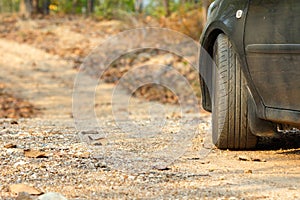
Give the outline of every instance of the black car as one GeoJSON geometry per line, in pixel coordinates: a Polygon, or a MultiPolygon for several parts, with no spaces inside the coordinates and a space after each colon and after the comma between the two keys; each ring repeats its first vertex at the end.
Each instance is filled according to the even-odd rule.
{"type": "Polygon", "coordinates": [[[297,130],[300,126],[300,0],[216,0],[210,5],[208,14],[207,23],[200,40],[202,48],[200,52],[200,79],[202,91],[202,105],[205,110],[212,112],[213,141],[218,148],[225,149],[244,149],[255,148],[258,136],[272,136],[291,129],[297,130]],[[206,52],[212,57],[214,62],[207,60],[206,52]]]}

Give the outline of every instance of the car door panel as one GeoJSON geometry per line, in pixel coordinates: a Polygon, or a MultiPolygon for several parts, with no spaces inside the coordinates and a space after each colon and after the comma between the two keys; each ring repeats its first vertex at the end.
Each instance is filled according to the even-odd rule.
{"type": "Polygon", "coordinates": [[[249,6],[246,21],[244,40],[245,49],[248,68],[252,80],[265,106],[275,108],[300,111],[300,0],[249,0],[249,6]]]}

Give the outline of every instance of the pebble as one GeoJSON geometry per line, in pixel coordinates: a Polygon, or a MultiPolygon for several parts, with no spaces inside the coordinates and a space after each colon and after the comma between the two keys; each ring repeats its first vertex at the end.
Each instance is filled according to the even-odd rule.
{"type": "Polygon", "coordinates": [[[16,198],[16,200],[32,200],[32,199],[30,195],[31,194],[29,194],[26,192],[20,192],[16,198]]]}
{"type": "Polygon", "coordinates": [[[67,198],[66,198],[62,195],[58,193],[54,192],[51,192],[44,194],[38,197],[38,200],[67,200],[67,198]]]}
{"type": "Polygon", "coordinates": [[[17,162],[12,166],[14,167],[18,167],[18,166],[27,164],[28,162],[23,161],[19,161],[17,162]]]}
{"type": "Polygon", "coordinates": [[[7,149],[6,152],[9,156],[10,155],[14,153],[16,151],[13,149],[7,149]]]}
{"type": "Polygon", "coordinates": [[[244,173],[252,174],[253,172],[253,171],[249,169],[250,170],[245,170],[244,173]]]}
{"type": "Polygon", "coordinates": [[[4,129],[0,131],[0,134],[10,134],[11,133],[10,130],[6,129],[4,129]]]}

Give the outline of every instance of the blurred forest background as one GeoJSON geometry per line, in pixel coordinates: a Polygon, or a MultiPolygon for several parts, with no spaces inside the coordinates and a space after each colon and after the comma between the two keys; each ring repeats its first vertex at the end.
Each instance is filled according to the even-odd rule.
{"type": "Polygon", "coordinates": [[[180,31],[196,39],[198,39],[206,20],[206,15],[210,0],[0,0],[0,13],[17,13],[25,18],[32,18],[43,15],[44,16],[59,16],[66,15],[89,16],[98,19],[104,19],[108,20],[113,19],[123,19],[134,18],[138,20],[148,20],[153,19],[158,20],[161,25],[180,31]]]}
{"type": "MultiPolygon", "coordinates": [[[[56,56],[70,63],[71,68],[77,71],[87,55],[100,43],[107,38],[120,32],[133,28],[149,26],[167,28],[183,33],[198,41],[205,23],[207,10],[210,0],[89,0],[0,0],[0,38],[11,41],[15,43],[28,45],[43,51],[49,55],[56,56]]],[[[146,49],[126,55],[116,60],[106,71],[102,78],[108,83],[116,83],[123,75],[134,67],[144,65],[150,62],[155,63],[161,63],[165,65],[174,67],[188,80],[198,96],[201,97],[198,77],[198,73],[185,59],[171,53],[156,49],[146,49]]],[[[36,113],[34,107],[28,102],[14,97],[11,93],[6,90],[6,82],[0,79],[0,97],[1,107],[0,117],[25,117],[32,116],[36,113]]],[[[144,86],[135,91],[134,95],[152,101],[152,100],[164,103],[178,104],[178,97],[167,88],[152,84],[144,86]]],[[[129,83],[128,88],[135,87],[129,83]]],[[[170,74],[166,77],[176,77],[170,74]]],[[[34,65],[39,62],[33,61],[34,65]]],[[[36,60],[41,59],[37,57],[36,60]]]]}

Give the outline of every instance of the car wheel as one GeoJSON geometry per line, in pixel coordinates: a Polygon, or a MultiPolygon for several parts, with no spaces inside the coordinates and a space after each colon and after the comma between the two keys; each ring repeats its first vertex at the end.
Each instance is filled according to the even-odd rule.
{"type": "Polygon", "coordinates": [[[220,34],[217,39],[214,46],[214,53],[213,58],[216,65],[213,69],[212,113],[212,122],[213,142],[219,149],[247,149],[254,148],[257,143],[257,137],[251,133],[249,126],[248,115],[248,100],[250,100],[250,96],[245,77],[241,69],[241,65],[238,59],[237,54],[227,36],[223,34],[220,34]]]}

